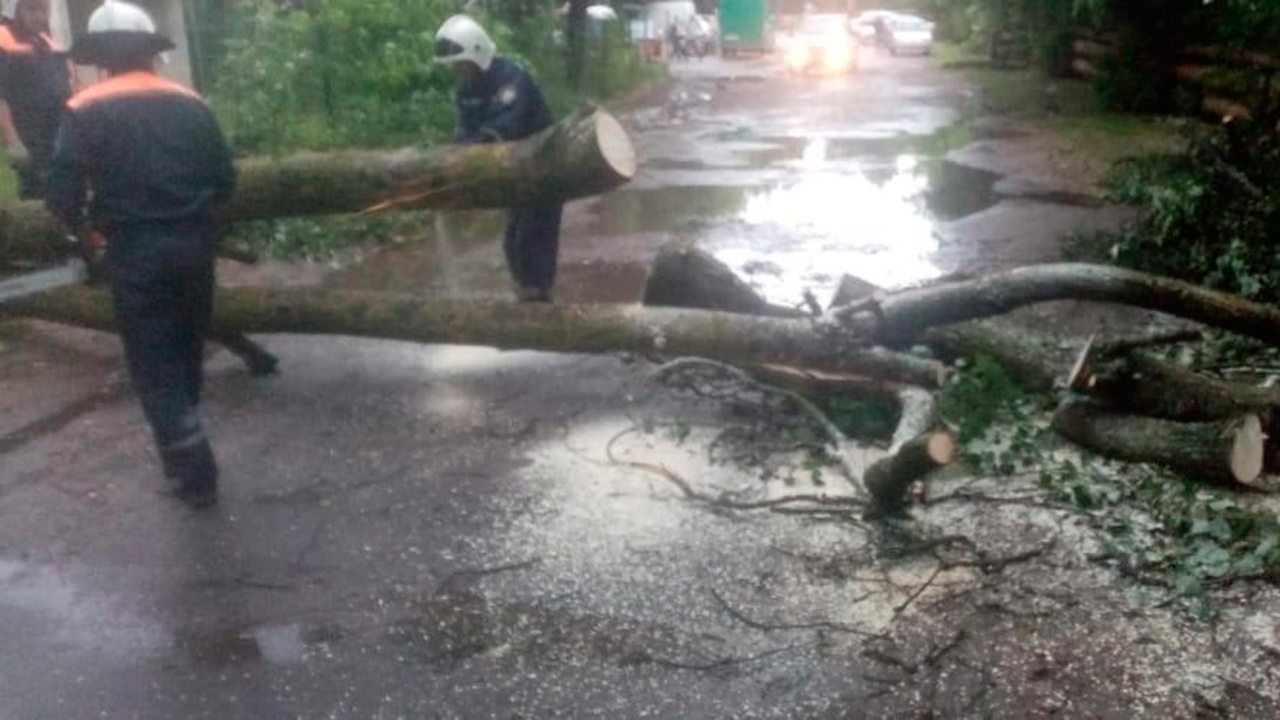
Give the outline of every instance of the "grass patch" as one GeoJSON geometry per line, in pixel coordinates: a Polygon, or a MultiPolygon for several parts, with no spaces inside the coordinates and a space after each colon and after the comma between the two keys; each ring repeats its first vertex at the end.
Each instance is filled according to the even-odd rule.
{"type": "Polygon", "coordinates": [[[6,161],[0,168],[0,202],[8,202],[16,200],[18,196],[18,187],[19,183],[17,175],[6,161]]]}
{"type": "Polygon", "coordinates": [[[987,64],[990,60],[984,47],[972,43],[934,42],[934,56],[937,63],[944,68],[974,67],[987,64]]]}
{"type": "Polygon", "coordinates": [[[1030,137],[1026,141],[1042,146],[1042,152],[1063,177],[1086,178],[1096,186],[1115,163],[1138,155],[1169,152],[1180,146],[1178,131],[1171,123],[1159,118],[1120,114],[1106,110],[1098,100],[1092,83],[1080,80],[1050,78],[1037,69],[999,70],[989,67],[956,69],[977,90],[978,98],[969,111],[974,116],[1000,116],[1011,120],[1030,137]]]}
{"type": "Polygon", "coordinates": [[[422,210],[368,215],[344,215],[271,219],[233,225],[226,237],[228,245],[249,248],[268,258],[287,261],[301,260],[327,261],[341,256],[344,251],[377,246],[428,242],[442,232],[454,249],[459,251],[500,238],[505,227],[506,213],[499,211],[438,212],[422,210]]]}

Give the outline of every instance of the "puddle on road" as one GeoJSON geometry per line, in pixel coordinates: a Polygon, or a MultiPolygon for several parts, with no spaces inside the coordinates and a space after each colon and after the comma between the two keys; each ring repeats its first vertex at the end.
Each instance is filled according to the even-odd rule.
{"type": "MultiPolygon", "coordinates": [[[[662,231],[690,239],[748,277],[773,302],[795,304],[807,288],[824,294],[847,272],[884,287],[895,287],[934,278],[943,273],[931,260],[938,247],[935,225],[985,210],[999,201],[994,189],[999,175],[915,152],[865,156],[863,141],[813,139],[787,143],[769,161],[791,169],[784,179],[757,184],[727,184],[751,179],[742,170],[707,169],[702,176],[723,176],[726,185],[703,185],[624,190],[605,197],[598,204],[590,232],[598,236],[662,231]]],[[[880,146],[901,150],[903,140],[880,146]]]]}
{"type": "Polygon", "coordinates": [[[259,625],[248,628],[233,628],[209,633],[179,635],[176,640],[194,662],[204,666],[221,669],[248,664],[263,663],[274,665],[290,665],[302,663],[313,653],[328,653],[328,647],[343,639],[342,627],[335,623],[308,624],[285,623],[259,625]]]}
{"type": "Polygon", "coordinates": [[[122,600],[77,583],[71,573],[53,566],[27,563],[0,558],[0,625],[4,625],[0,638],[17,643],[41,643],[133,659],[153,652],[167,642],[166,634],[157,620],[133,613],[122,600]]]}

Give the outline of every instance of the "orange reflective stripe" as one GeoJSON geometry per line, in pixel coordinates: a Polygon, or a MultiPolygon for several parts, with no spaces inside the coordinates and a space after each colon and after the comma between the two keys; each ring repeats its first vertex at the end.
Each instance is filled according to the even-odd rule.
{"type": "Polygon", "coordinates": [[[78,93],[68,101],[68,107],[72,110],[77,110],[95,102],[107,99],[130,96],[167,94],[176,95],[202,100],[201,96],[193,90],[177,83],[170,81],[150,72],[133,72],[113,77],[93,85],[78,93]]]}
{"type": "Polygon", "coordinates": [[[30,44],[21,42],[14,36],[10,27],[4,25],[0,25],[0,52],[4,52],[12,54],[25,54],[34,52],[35,48],[30,44]]]}

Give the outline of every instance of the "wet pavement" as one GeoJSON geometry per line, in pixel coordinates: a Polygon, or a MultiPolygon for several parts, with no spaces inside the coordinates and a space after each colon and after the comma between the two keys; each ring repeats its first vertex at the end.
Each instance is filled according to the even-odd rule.
{"type": "MultiPolygon", "coordinates": [[[[0,720],[43,717],[621,718],[1104,717],[1278,716],[1280,637],[1275,592],[1243,590],[1212,634],[1167,609],[1136,613],[1122,581],[1092,560],[1100,549],[1085,517],[1024,504],[933,505],[896,533],[841,512],[800,514],[727,508],[698,497],[743,501],[849,491],[840,479],[799,466],[770,479],[710,460],[719,428],[741,421],[742,408],[690,399],[655,386],[648,361],[279,335],[260,339],[283,360],[283,375],[254,379],[224,353],[212,352],[206,413],[224,471],[223,502],[211,512],[186,512],[158,494],[160,475],[143,420],[119,376],[118,347],[109,336],[34,323],[0,325],[0,720]],[[936,557],[941,534],[965,534],[983,551],[986,565],[936,557]]],[[[642,176],[626,188],[567,208],[559,298],[568,301],[624,302],[637,299],[652,253],[672,237],[692,240],[726,260],[777,302],[794,302],[805,288],[824,295],[845,271],[885,286],[1056,258],[1062,229],[1115,222],[1122,214],[1042,169],[1001,165],[998,127],[965,121],[966,90],[926,61],[873,57],[851,78],[786,78],[757,61],[683,67],[668,102],[629,115],[643,160],[642,176]]],[[[497,244],[500,214],[425,215],[422,242],[375,250],[345,268],[269,266],[228,279],[480,296],[508,293],[497,244]]],[[[958,476],[939,483],[935,493],[984,487],[958,476]]]]}

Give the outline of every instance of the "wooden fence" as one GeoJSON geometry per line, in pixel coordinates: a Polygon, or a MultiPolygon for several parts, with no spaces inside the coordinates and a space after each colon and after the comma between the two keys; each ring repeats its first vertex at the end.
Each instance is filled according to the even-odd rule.
{"type": "MultiPolygon", "coordinates": [[[[1188,97],[1197,99],[1202,111],[1217,117],[1251,117],[1250,106],[1256,107],[1263,99],[1280,104],[1280,58],[1265,53],[1226,51],[1216,47],[1194,46],[1183,50],[1168,71],[1179,88],[1186,91],[1188,97]]],[[[1072,72],[1079,77],[1094,78],[1103,72],[1106,63],[1121,51],[1116,37],[1082,31],[1075,33],[1072,43],[1072,72]]]]}

